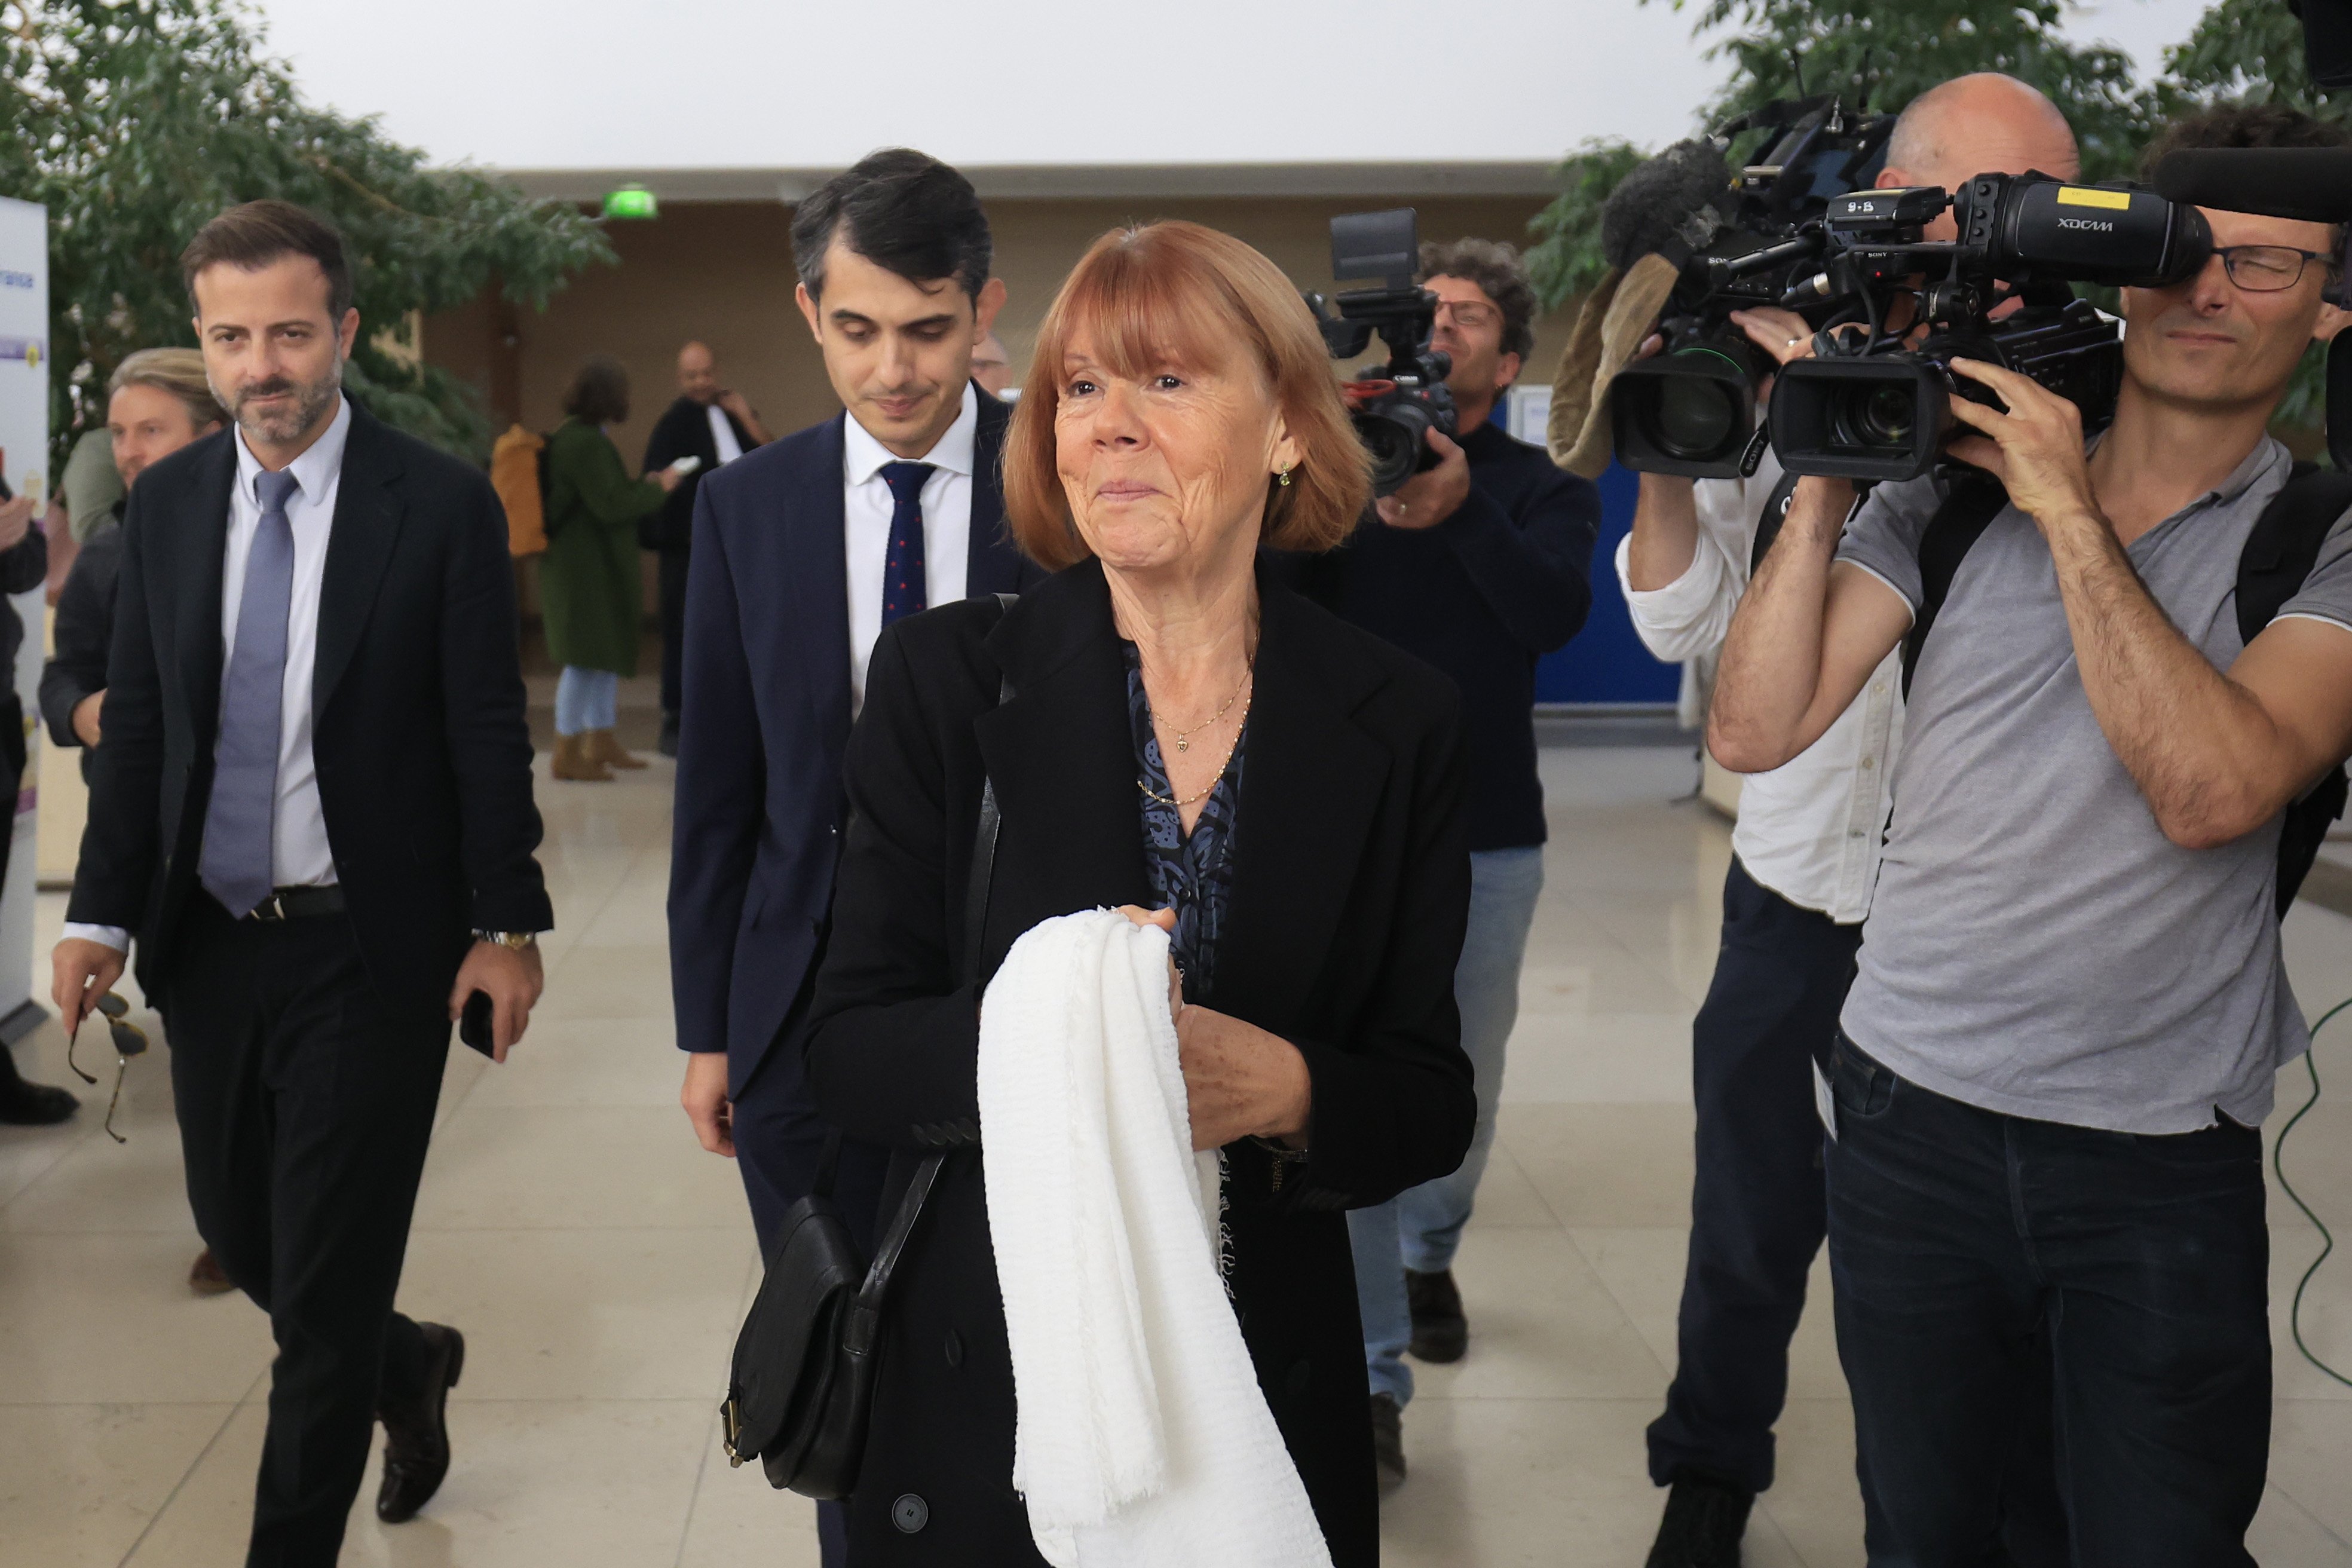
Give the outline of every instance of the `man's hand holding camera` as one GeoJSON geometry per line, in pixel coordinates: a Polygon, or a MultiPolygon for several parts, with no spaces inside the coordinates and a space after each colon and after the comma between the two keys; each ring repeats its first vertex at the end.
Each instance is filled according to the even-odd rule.
{"type": "Polygon", "coordinates": [[[1417,531],[1433,527],[1453,516],[1468,497],[1471,482],[1466,453],[1456,441],[1433,428],[1426,433],[1427,447],[1439,458],[1437,464],[1414,475],[1393,494],[1377,499],[1374,509],[1387,526],[1417,531]]]}
{"type": "Polygon", "coordinates": [[[1814,355],[1813,330],[1804,318],[1793,311],[1775,307],[1759,307],[1731,311],[1728,319],[1742,329],[1752,342],[1781,365],[1814,355]]]}
{"type": "Polygon", "coordinates": [[[1950,457],[1988,471],[2001,482],[2013,504],[2034,519],[2047,539],[2056,530],[2084,520],[2107,531],[2107,525],[2094,495],[2084,443],[2081,411],[2074,403],[2022,374],[1984,362],[1955,358],[1950,369],[1994,392],[2007,406],[2007,413],[1956,395],[1949,400],[1954,417],[1978,434],[1956,437],[1948,447],[1950,457]]]}

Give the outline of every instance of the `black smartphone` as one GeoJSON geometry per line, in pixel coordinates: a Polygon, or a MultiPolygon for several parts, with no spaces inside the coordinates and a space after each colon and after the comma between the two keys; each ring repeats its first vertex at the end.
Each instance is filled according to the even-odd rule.
{"type": "Polygon", "coordinates": [[[488,1057],[495,1058],[492,998],[487,992],[478,989],[471,993],[462,1009],[457,1034],[462,1043],[488,1057]]]}

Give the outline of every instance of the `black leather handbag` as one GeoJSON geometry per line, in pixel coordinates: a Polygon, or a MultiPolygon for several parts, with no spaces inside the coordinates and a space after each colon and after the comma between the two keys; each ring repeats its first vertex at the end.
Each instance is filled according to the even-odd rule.
{"type": "MultiPolygon", "coordinates": [[[[724,1447],[736,1468],[757,1458],[773,1487],[824,1501],[849,1496],[862,1461],[877,1373],[880,1331],[894,1272],[948,1152],[935,1152],[922,1159],[869,1264],[863,1261],[831,1191],[840,1137],[829,1139],[815,1190],[793,1206],[735,1346],[729,1393],[721,1409],[724,1447]]],[[[967,893],[965,980],[976,982],[1000,819],[992,783],[984,781],[967,893]]],[[[1012,695],[1009,681],[1000,690],[1000,703],[1012,695]]]]}

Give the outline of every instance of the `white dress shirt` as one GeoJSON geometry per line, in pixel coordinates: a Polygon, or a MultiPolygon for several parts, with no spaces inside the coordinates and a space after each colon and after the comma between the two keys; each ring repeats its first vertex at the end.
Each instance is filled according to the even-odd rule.
{"type": "Polygon", "coordinates": [[[861,711],[868,665],[882,626],[882,605],[894,497],[881,471],[888,462],[919,460],[934,467],[921,491],[927,606],[936,606],[965,597],[978,413],[977,390],[967,382],[959,416],[924,458],[903,460],[882,445],[851,416],[845,416],[845,530],[852,714],[861,711]]]}
{"type": "Polygon", "coordinates": [[[706,406],[707,416],[713,436],[717,456],[717,466],[723,466],[742,456],[742,449],[725,411],[715,403],[706,406]]]}
{"type": "MultiPolygon", "coordinates": [[[[349,402],[341,402],[326,432],[289,467],[297,485],[285,506],[294,545],[281,704],[281,723],[272,836],[272,885],[278,888],[333,885],[338,880],[319,794],[312,746],[312,712],[319,614],[326,555],[351,420],[349,402]]],[[[225,552],[221,616],[224,677],[233,650],[247,563],[261,517],[257,480],[264,470],[238,431],[236,436],[236,474],[231,496],[225,552]]],[[[63,933],[128,950],[131,937],[122,928],[68,924],[63,933]]]]}
{"type": "MultiPolygon", "coordinates": [[[[1902,725],[1900,648],[1874,671],[1860,695],[1812,746],[1780,768],[1743,778],[1732,846],[1748,873],[1760,885],[1801,907],[1828,914],[1837,923],[1858,923],[1866,917],[1876,881],[1890,803],[1888,782],[1902,725]]],[[[1695,486],[1700,533],[1692,563],[1677,580],[1652,592],[1634,591],[1628,574],[1630,537],[1620,541],[1614,560],[1635,629],[1654,656],[1671,662],[1696,659],[1719,647],[1748,579],[1750,556],[1762,511],[1781,475],[1769,452],[1755,477],[1746,481],[1701,479],[1695,486]]]]}

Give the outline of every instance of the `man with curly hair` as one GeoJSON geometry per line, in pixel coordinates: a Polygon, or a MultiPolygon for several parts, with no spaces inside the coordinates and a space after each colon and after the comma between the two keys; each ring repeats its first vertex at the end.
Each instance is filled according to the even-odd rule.
{"type": "Polygon", "coordinates": [[[1601,510],[1597,489],[1553,466],[1542,448],[1512,438],[1493,416],[1532,349],[1538,302],[1518,252],[1507,244],[1468,238],[1421,247],[1422,285],[1438,297],[1432,347],[1448,355],[1457,434],[1428,437],[1439,461],[1377,505],[1350,543],[1306,567],[1303,585],[1340,614],[1439,668],[1460,685],[1471,773],[1466,809],[1473,870],[1471,921],[1454,980],[1465,1047],[1475,1067],[1480,1115],[1473,1146],[1457,1173],[1350,1215],[1371,1381],[1374,1446],[1386,1485],[1404,1479],[1400,1415],[1413,1388],[1404,1352],[1431,1363],[1459,1360],[1466,1346],[1466,1320],[1450,1269],[1491,1146],[1506,1046],[1516,1018],[1520,969],[1541,880],[1545,825],[1532,723],[1535,663],[1581,628],[1590,603],[1589,571],[1601,510]]]}

